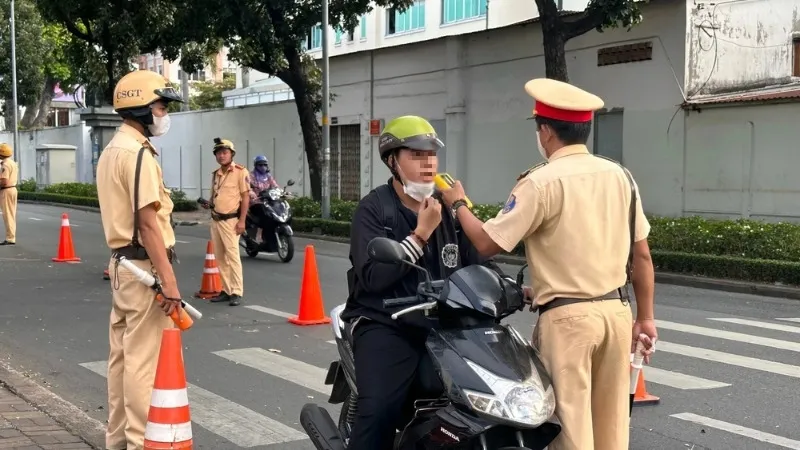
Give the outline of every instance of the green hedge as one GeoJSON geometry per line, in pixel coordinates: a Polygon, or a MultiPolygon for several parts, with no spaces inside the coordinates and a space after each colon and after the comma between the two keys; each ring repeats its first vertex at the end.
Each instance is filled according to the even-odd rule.
{"type": "MultiPolygon", "coordinates": [[[[768,223],[750,220],[712,220],[699,217],[674,218],[650,217],[651,230],[649,241],[656,269],[662,271],[711,277],[800,286],[800,225],[787,223],[768,223]]],[[[320,203],[304,197],[291,200],[294,216],[294,229],[299,232],[314,233],[349,238],[351,220],[358,202],[333,199],[331,203],[331,220],[322,220],[320,203]]],[[[80,183],[67,183],[52,185],[40,192],[33,192],[36,185],[28,180],[20,185],[20,199],[86,206],[97,206],[95,185],[80,183]]],[[[502,203],[475,205],[473,211],[483,222],[494,216],[502,209],[502,203]]],[[[196,202],[186,199],[183,191],[174,191],[173,196],[177,211],[192,211],[197,209],[196,202]]],[[[512,251],[514,255],[525,256],[521,246],[512,251]]]]}
{"type": "MultiPolygon", "coordinates": [[[[98,207],[97,192],[96,185],[88,183],[59,183],[48,186],[41,190],[37,190],[36,182],[32,179],[28,179],[18,184],[18,195],[19,199],[30,201],[60,203],[79,206],[98,207]]],[[[184,191],[172,190],[171,197],[174,203],[174,212],[181,212],[194,211],[198,209],[197,202],[186,199],[184,191]]]]}

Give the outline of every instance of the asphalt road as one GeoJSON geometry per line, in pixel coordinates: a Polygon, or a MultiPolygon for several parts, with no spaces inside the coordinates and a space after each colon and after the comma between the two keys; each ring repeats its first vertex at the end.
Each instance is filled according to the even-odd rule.
{"type": "MultiPolygon", "coordinates": [[[[630,449],[646,450],[701,448],[725,450],[800,448],[798,417],[800,365],[795,365],[800,351],[800,303],[796,301],[660,285],[657,289],[657,310],[661,340],[653,364],[645,369],[648,391],[662,399],[658,406],[637,407],[633,412],[630,449]]],[[[205,314],[183,338],[196,447],[212,449],[313,449],[297,420],[304,402],[326,402],[328,391],[323,384],[325,370],[336,355],[329,326],[298,327],[287,323],[285,316],[296,313],[302,273],[304,246],[313,242],[297,239],[297,257],[287,265],[265,254],[254,260],[243,256],[246,301],[238,307],[192,300],[205,314]]],[[[104,366],[108,351],[107,327],[111,286],[101,277],[108,258],[98,214],[44,206],[19,205],[18,246],[0,248],[0,355],[3,363],[19,369],[101,422],[106,420],[104,366]],[[72,235],[81,264],[57,264],[50,261],[57,251],[61,212],[69,212],[72,235]]],[[[206,226],[177,227],[180,264],[176,268],[184,299],[199,289],[208,233],[206,226]]],[[[345,272],[349,266],[345,244],[314,242],[326,311],[344,301],[346,295],[345,272]]],[[[509,321],[528,336],[535,316],[520,312],[509,321]]]]}

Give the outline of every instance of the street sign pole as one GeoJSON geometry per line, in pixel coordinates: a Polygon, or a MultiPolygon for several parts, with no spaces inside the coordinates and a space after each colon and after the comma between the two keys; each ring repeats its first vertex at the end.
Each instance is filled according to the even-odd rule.
{"type": "Polygon", "coordinates": [[[13,124],[14,138],[13,147],[20,176],[20,180],[23,180],[22,173],[22,153],[19,147],[18,112],[17,78],[16,59],[16,47],[15,24],[15,1],[11,0],[10,13],[11,45],[12,84],[13,98],[13,124]]]}
{"type": "Polygon", "coordinates": [[[330,128],[329,105],[329,50],[328,39],[329,17],[329,0],[323,0],[322,5],[322,60],[323,58],[322,79],[323,83],[322,90],[322,136],[323,158],[322,185],[322,202],[321,209],[323,219],[330,219],[330,128]]]}

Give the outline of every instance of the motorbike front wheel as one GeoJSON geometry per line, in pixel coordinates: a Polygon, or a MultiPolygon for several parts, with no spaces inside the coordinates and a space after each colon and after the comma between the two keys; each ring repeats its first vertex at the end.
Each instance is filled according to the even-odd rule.
{"type": "Polygon", "coordinates": [[[294,255],[294,245],[292,237],[284,235],[279,235],[278,240],[278,256],[282,262],[287,263],[291,261],[294,255]]]}

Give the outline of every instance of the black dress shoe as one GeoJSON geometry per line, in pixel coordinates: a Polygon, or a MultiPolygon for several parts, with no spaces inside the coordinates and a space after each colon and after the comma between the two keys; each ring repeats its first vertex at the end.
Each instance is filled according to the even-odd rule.
{"type": "Polygon", "coordinates": [[[3,241],[4,242],[0,242],[0,246],[15,245],[15,242],[3,241]]]}
{"type": "Polygon", "coordinates": [[[232,294],[234,295],[229,296],[229,305],[232,306],[239,306],[241,299],[242,301],[242,297],[236,294],[232,294]]]}
{"type": "Polygon", "coordinates": [[[210,298],[210,302],[215,303],[229,301],[230,295],[223,291],[216,297],[210,298]]]}

